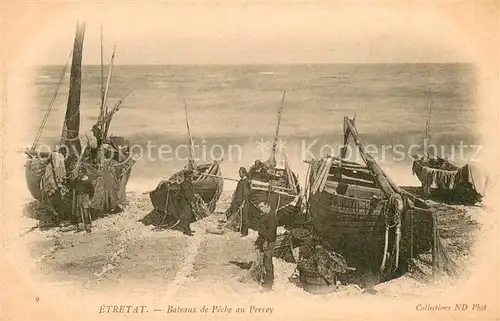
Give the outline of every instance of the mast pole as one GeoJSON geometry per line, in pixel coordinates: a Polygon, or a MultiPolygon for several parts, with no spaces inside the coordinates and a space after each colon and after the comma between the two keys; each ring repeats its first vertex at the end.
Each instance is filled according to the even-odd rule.
{"type": "Polygon", "coordinates": [[[102,126],[104,127],[103,138],[107,137],[111,122],[114,115],[119,109],[120,106],[132,91],[131,89],[127,94],[116,103],[110,111],[106,114],[104,118],[104,122],[102,126]]]}
{"type": "Polygon", "coordinates": [[[103,59],[104,61],[103,54],[103,30],[102,23],[101,21],[100,33],[101,39],[100,37],[101,43],[101,89],[101,101],[100,116],[101,118],[104,117],[104,64],[103,59]]]}
{"type": "Polygon", "coordinates": [[[106,85],[103,96],[103,103],[104,115],[106,115],[108,111],[108,109],[106,105],[109,89],[110,82],[112,74],[114,59],[115,57],[116,45],[114,45],[113,51],[107,77],[106,85]]]}
{"type": "Polygon", "coordinates": [[[104,142],[106,138],[107,134],[106,125],[105,119],[108,113],[108,109],[106,105],[108,93],[109,91],[109,86],[111,78],[114,60],[116,48],[116,44],[113,49],[110,65],[108,70],[108,74],[107,79],[105,90],[103,96],[103,100],[102,104],[103,108],[103,112],[102,116],[101,121],[104,121],[104,123],[101,128],[102,134],[101,138],[102,142],[104,142]]]}
{"type": "Polygon", "coordinates": [[[188,115],[187,110],[187,102],[185,97],[184,96],[185,117],[186,123],[189,139],[189,147],[190,155],[189,160],[195,167],[194,160],[194,145],[192,137],[190,130],[188,115]]]}
{"type": "Polygon", "coordinates": [[[424,142],[424,156],[429,156],[428,150],[428,146],[430,133],[430,124],[431,114],[433,102],[432,100],[431,103],[429,107],[429,112],[428,117],[426,121],[425,135],[424,142]]]}
{"type": "Polygon", "coordinates": [[[359,136],[357,130],[351,120],[347,117],[344,117],[344,122],[349,132],[353,137],[354,142],[358,148],[361,155],[366,164],[373,173],[375,179],[385,194],[389,197],[394,197],[399,195],[394,189],[390,183],[388,178],[384,171],[380,167],[376,162],[374,158],[366,152],[366,148],[364,143],[359,136]]]}
{"type": "Polygon", "coordinates": [[[283,107],[284,107],[284,103],[286,92],[286,90],[284,90],[280,106],[278,109],[278,120],[276,129],[275,136],[272,147],[271,154],[269,159],[269,163],[274,167],[276,162],[275,158],[279,137],[279,133],[281,120],[283,107]]]}

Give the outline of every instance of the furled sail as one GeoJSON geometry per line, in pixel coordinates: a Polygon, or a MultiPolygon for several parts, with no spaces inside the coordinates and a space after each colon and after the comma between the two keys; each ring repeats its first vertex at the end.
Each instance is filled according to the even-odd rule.
{"type": "Polygon", "coordinates": [[[81,146],[79,138],[80,122],[80,100],[81,98],[82,66],[83,46],[86,22],[78,22],[73,51],[72,63],[70,77],[70,85],[67,106],[61,139],[61,146],[65,147],[67,155],[66,160],[66,166],[67,172],[73,171],[76,165],[81,152],[81,146]]]}

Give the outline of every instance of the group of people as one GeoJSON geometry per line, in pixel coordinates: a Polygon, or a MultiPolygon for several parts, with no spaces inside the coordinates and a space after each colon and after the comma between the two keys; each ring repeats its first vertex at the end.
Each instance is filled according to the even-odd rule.
{"type": "MultiPolygon", "coordinates": [[[[98,182],[95,188],[96,183],[92,182],[89,176],[88,166],[100,164],[105,158],[101,148],[104,144],[102,137],[102,133],[98,125],[92,127],[92,135],[86,136],[87,144],[82,154],[82,158],[78,161],[76,166],[72,173],[68,173],[66,180],[66,185],[72,195],[71,212],[69,216],[69,220],[70,226],[63,227],[63,231],[77,230],[75,232],[84,231],[90,234],[92,225],[91,208],[92,202],[97,189],[100,198],[105,198],[97,202],[99,206],[102,205],[102,210],[107,211],[116,211],[121,209],[117,203],[118,195],[109,195],[109,193],[102,193],[103,184],[109,185],[109,179],[101,177],[102,182],[98,182]]],[[[104,189],[109,190],[110,186],[108,186],[104,189]]],[[[116,188],[112,187],[114,193],[116,188]]]]}
{"type": "MultiPolygon", "coordinates": [[[[257,206],[261,214],[258,220],[257,229],[258,233],[258,237],[254,244],[259,253],[259,257],[262,258],[261,262],[263,275],[262,285],[265,290],[271,290],[274,282],[274,269],[272,259],[274,252],[275,244],[277,236],[278,219],[276,213],[272,211],[269,205],[264,202],[262,202],[257,206]]],[[[267,171],[265,165],[261,162],[258,159],[248,172],[243,166],[239,170],[240,179],[238,182],[231,205],[227,212],[228,216],[233,215],[239,211],[240,217],[239,231],[242,238],[248,236],[250,222],[249,209],[251,190],[250,181],[255,178],[262,180],[268,177],[267,171]]]]}

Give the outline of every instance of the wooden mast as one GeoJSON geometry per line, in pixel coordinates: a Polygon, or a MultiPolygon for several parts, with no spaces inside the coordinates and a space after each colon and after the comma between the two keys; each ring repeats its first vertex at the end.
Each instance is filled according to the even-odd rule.
{"type": "Polygon", "coordinates": [[[430,137],[430,123],[432,107],[432,101],[429,107],[429,109],[428,119],[426,121],[425,133],[424,144],[424,155],[425,157],[429,157],[428,148],[428,144],[430,140],[429,135],[430,137]]]}
{"type": "Polygon", "coordinates": [[[104,71],[103,52],[103,33],[102,22],[101,24],[100,33],[101,49],[101,53],[100,51],[101,57],[101,101],[100,114],[100,118],[103,118],[104,116],[104,91],[105,93],[104,86],[104,71]]]}
{"type": "Polygon", "coordinates": [[[66,146],[66,169],[68,172],[72,172],[76,165],[81,152],[81,146],[79,138],[80,120],[80,110],[81,88],[82,77],[81,68],[83,52],[83,46],[86,22],[78,22],[77,26],[73,51],[72,63],[70,77],[70,85],[67,106],[61,139],[61,145],[66,146]]]}
{"type": "Polygon", "coordinates": [[[190,130],[188,115],[187,110],[187,102],[185,97],[184,96],[184,101],[185,117],[187,129],[189,140],[189,154],[190,152],[189,159],[189,164],[191,168],[189,169],[196,169],[196,164],[194,158],[194,145],[192,137],[190,130]]]}
{"type": "Polygon", "coordinates": [[[344,122],[347,127],[348,132],[347,135],[352,135],[355,143],[358,148],[361,155],[366,164],[373,174],[375,179],[386,196],[391,197],[398,197],[401,201],[401,198],[397,192],[393,188],[386,174],[385,173],[376,162],[374,158],[366,152],[365,144],[359,136],[356,128],[352,122],[348,117],[344,117],[344,122]]]}
{"type": "Polygon", "coordinates": [[[116,48],[116,44],[113,49],[113,52],[111,58],[110,66],[109,66],[107,79],[102,98],[102,106],[101,104],[102,116],[104,119],[100,120],[103,121],[102,128],[101,127],[102,133],[101,140],[102,142],[106,141],[109,128],[110,124],[109,120],[105,120],[108,115],[107,99],[108,95],[110,82],[112,74],[114,60],[116,48]]]}
{"type": "Polygon", "coordinates": [[[275,138],[274,138],[270,157],[268,161],[271,167],[275,167],[276,165],[276,159],[275,159],[279,138],[279,133],[282,114],[282,112],[284,105],[284,101],[286,93],[286,89],[283,93],[281,102],[280,106],[278,110],[278,120],[275,134],[275,138]]]}
{"type": "MultiPolygon", "coordinates": [[[[113,49],[113,53],[112,54],[107,76],[106,87],[105,85],[102,101],[102,105],[103,111],[104,109],[103,115],[106,115],[108,111],[107,104],[106,106],[109,89],[110,82],[111,80],[113,67],[116,49],[116,44],[113,49]]],[[[102,138],[105,139],[105,137],[102,138]]]]}

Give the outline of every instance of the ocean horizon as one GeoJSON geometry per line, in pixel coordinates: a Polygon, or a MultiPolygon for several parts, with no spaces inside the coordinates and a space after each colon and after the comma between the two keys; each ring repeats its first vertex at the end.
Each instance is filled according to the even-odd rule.
{"type": "MultiPolygon", "coordinates": [[[[107,105],[112,106],[127,93],[132,90],[113,119],[109,134],[124,136],[133,144],[144,147],[152,144],[153,155],[161,146],[168,145],[173,149],[188,142],[184,111],[184,99],[186,99],[192,136],[199,149],[197,155],[205,157],[207,161],[224,155],[209,152],[214,146],[226,152],[229,146],[239,145],[244,155],[224,159],[222,166],[223,176],[237,178],[237,169],[241,166],[249,167],[256,159],[267,159],[269,152],[260,148],[259,142],[270,142],[275,134],[278,108],[285,90],[286,94],[279,135],[283,142],[283,150],[302,182],[307,170],[303,150],[312,144],[311,155],[319,158],[321,146],[337,146],[342,144],[343,116],[356,117],[356,126],[364,141],[375,146],[390,145],[422,145],[425,134],[426,121],[430,118],[431,143],[444,147],[442,156],[450,157],[451,146],[479,144],[480,138],[476,108],[476,72],[473,64],[465,63],[323,63],[319,64],[301,63],[297,64],[190,65],[114,65],[107,105]]],[[[32,115],[27,137],[34,137],[60,77],[63,65],[37,66],[31,83],[36,99],[28,107],[32,115]]],[[[87,133],[99,114],[101,83],[101,65],[82,65],[81,134],[87,133]]],[[[169,176],[184,165],[187,150],[182,150],[182,157],[174,157],[167,161],[142,157],[134,167],[131,179],[156,181],[169,176]]],[[[40,141],[41,144],[54,145],[59,141],[68,96],[69,68],[40,141]]],[[[396,161],[392,158],[378,160],[388,172],[406,173],[400,179],[401,183],[415,183],[411,170],[411,159],[396,161]]]]}

